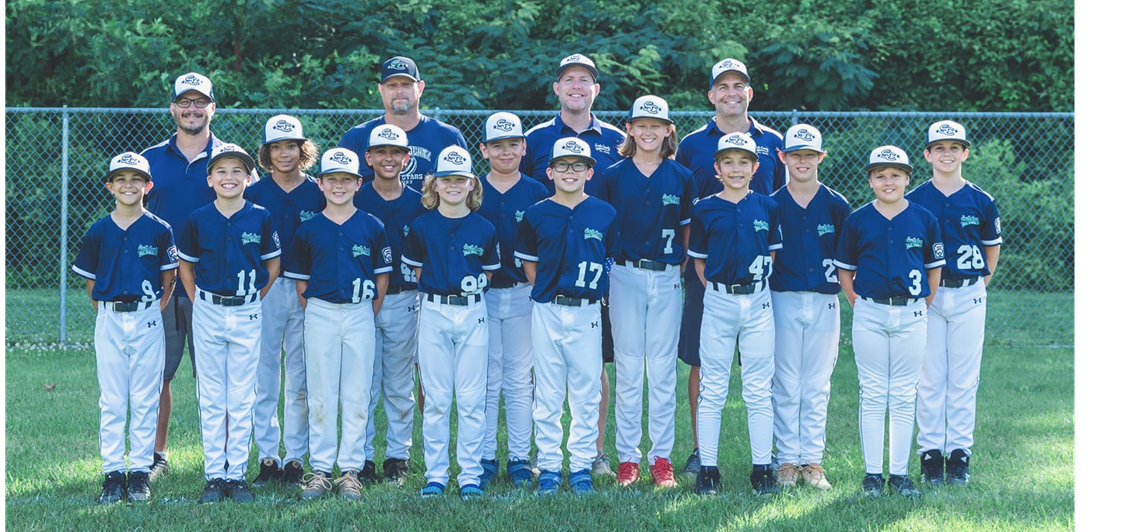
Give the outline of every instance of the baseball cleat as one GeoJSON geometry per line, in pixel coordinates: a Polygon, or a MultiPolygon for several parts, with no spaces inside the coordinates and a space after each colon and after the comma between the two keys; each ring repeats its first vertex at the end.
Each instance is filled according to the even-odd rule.
{"type": "Polygon", "coordinates": [[[203,492],[198,501],[199,504],[211,504],[220,502],[224,496],[225,480],[221,478],[214,478],[206,481],[203,492]]]}
{"type": "Polygon", "coordinates": [[[259,473],[253,482],[253,487],[262,487],[272,481],[280,480],[282,473],[278,466],[278,462],[272,458],[266,458],[260,461],[259,468],[259,473]]]}
{"type": "Polygon", "coordinates": [[[332,489],[332,485],[330,473],[315,471],[304,477],[303,484],[303,488],[300,496],[302,500],[308,500],[319,499],[332,489]]]}
{"type": "Polygon", "coordinates": [[[756,494],[763,495],[769,495],[777,493],[780,489],[775,477],[775,469],[769,464],[764,465],[754,465],[750,476],[750,480],[752,487],[756,494]]]}
{"type": "Polygon", "coordinates": [[[430,482],[420,491],[420,495],[423,499],[428,498],[433,498],[442,496],[444,492],[444,487],[442,484],[435,482],[430,482]]]}
{"type": "Polygon", "coordinates": [[[694,490],[696,494],[703,495],[717,495],[721,486],[720,473],[716,466],[701,466],[697,476],[694,490]]]}
{"type": "Polygon", "coordinates": [[[610,459],[607,453],[601,453],[592,461],[591,472],[592,476],[602,476],[614,478],[617,476],[610,467],[610,459]]]}
{"type": "Polygon", "coordinates": [[[151,495],[149,484],[150,471],[146,470],[139,471],[132,471],[128,474],[127,481],[127,498],[129,502],[143,502],[149,500],[151,495]]]}
{"type": "Polygon", "coordinates": [[[541,470],[538,477],[537,488],[537,496],[543,496],[554,495],[559,491],[561,483],[561,476],[559,472],[541,470]]]}
{"type": "Polygon", "coordinates": [[[942,452],[933,448],[922,453],[920,457],[920,473],[921,481],[932,486],[939,486],[944,484],[944,468],[942,452]]]}
{"type": "Polygon", "coordinates": [[[377,480],[376,469],[376,464],[371,460],[366,460],[361,471],[357,473],[357,478],[364,487],[373,483],[377,480]]]}
{"type": "Polygon", "coordinates": [[[297,460],[288,461],[282,471],[282,481],[288,485],[302,485],[304,474],[304,470],[301,462],[297,460]]]}
{"type": "Polygon", "coordinates": [[[253,502],[254,496],[245,480],[226,480],[225,495],[230,498],[236,503],[240,504],[253,502]]]}
{"type": "Polygon", "coordinates": [[[387,458],[383,463],[383,475],[387,481],[396,482],[399,486],[403,484],[408,474],[409,466],[409,459],[387,458]]]}
{"type": "Polygon", "coordinates": [[[124,486],[126,478],[122,471],[116,471],[105,474],[104,479],[102,492],[98,499],[98,504],[112,504],[124,500],[124,486]]]}
{"type": "Polygon", "coordinates": [[[155,451],[150,473],[151,477],[154,478],[161,475],[169,470],[169,464],[165,456],[155,451]]]}
{"type": "Polygon", "coordinates": [[[884,485],[884,480],[882,474],[873,474],[867,473],[862,483],[862,493],[871,497],[880,497],[882,493],[884,485]]]}
{"type": "Polygon", "coordinates": [[[656,456],[651,467],[651,473],[655,486],[661,488],[673,488],[679,486],[674,477],[673,467],[670,460],[662,457],[656,456]]]}
{"type": "Polygon", "coordinates": [[[499,471],[499,463],[497,459],[481,459],[480,462],[482,468],[482,472],[479,477],[479,485],[482,490],[488,486],[495,478],[499,471]]]}
{"type": "Polygon", "coordinates": [[[969,484],[969,464],[970,456],[965,449],[956,449],[950,453],[946,465],[946,479],[949,484],[963,486],[969,484]]]}
{"type": "Polygon", "coordinates": [[[473,484],[466,484],[460,488],[460,495],[463,500],[470,500],[475,498],[479,498],[485,495],[485,491],[477,485],[473,484]]]}
{"type": "Polygon", "coordinates": [[[570,473],[569,482],[572,492],[577,495],[586,495],[596,493],[592,483],[592,475],[588,468],[574,472],[570,473]]]}
{"type": "Polygon", "coordinates": [[[639,473],[639,464],[635,462],[621,462],[619,465],[619,470],[616,477],[617,483],[622,487],[626,487],[631,485],[638,481],[639,473]]]}
{"type": "Polygon", "coordinates": [[[344,500],[359,501],[361,497],[362,484],[360,481],[358,473],[354,471],[345,471],[342,476],[333,481],[334,488],[336,496],[344,500]]]}
{"type": "Polygon", "coordinates": [[[832,486],[825,477],[824,470],[820,464],[816,463],[809,463],[801,467],[801,475],[804,483],[820,490],[830,490],[832,486]]]}
{"type": "Polygon", "coordinates": [[[696,447],[686,461],[683,469],[682,474],[694,476],[698,474],[700,470],[700,460],[698,448],[696,447]]]}
{"type": "Polygon", "coordinates": [[[919,498],[923,495],[915,486],[909,478],[905,475],[897,475],[891,474],[889,477],[889,486],[900,494],[909,498],[919,498]]]}
{"type": "Polygon", "coordinates": [[[780,465],[777,470],[777,483],[782,488],[788,489],[793,488],[796,486],[799,475],[799,469],[792,463],[787,462],[780,465]]]}
{"type": "Polygon", "coordinates": [[[511,482],[516,488],[528,488],[532,486],[534,478],[531,467],[527,459],[509,460],[507,467],[508,476],[511,482]]]}

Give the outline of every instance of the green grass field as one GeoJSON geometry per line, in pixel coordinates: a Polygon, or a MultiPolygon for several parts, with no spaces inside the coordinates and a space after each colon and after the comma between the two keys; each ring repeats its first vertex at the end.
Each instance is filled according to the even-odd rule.
{"type": "MultiPolygon", "coordinates": [[[[328,500],[305,504],[297,500],[298,488],[270,488],[256,492],[257,502],[246,507],[227,502],[203,508],[195,503],[202,488],[202,455],[192,378],[185,365],[174,383],[175,411],[171,431],[171,472],[154,482],[152,503],[103,507],[93,504],[101,485],[98,439],[98,389],[91,350],[10,346],[6,353],[7,420],[6,525],[11,530],[309,530],[624,530],[1072,530],[1075,526],[1074,348],[1019,347],[1067,329],[1071,345],[1072,299],[1000,306],[995,298],[990,312],[994,321],[1010,313],[1039,315],[1035,329],[995,331],[986,347],[978,404],[979,414],[970,487],[928,489],[920,502],[889,495],[874,501],[858,494],[863,471],[857,426],[858,385],[851,346],[844,340],[832,382],[824,466],[835,488],[822,494],[803,487],[768,499],[750,495],[748,478],[750,466],[744,404],[738,396],[737,368],[725,413],[720,458],[725,493],[712,499],[691,495],[692,480],[682,477],[678,490],[656,491],[644,477],[635,489],[619,489],[609,483],[597,483],[598,495],[579,499],[568,494],[540,500],[497,481],[484,501],[460,501],[453,483],[446,498],[424,502],[416,496],[424,477],[419,432],[415,432],[411,481],[404,487],[385,485],[367,488],[360,504],[328,500]],[[1047,305],[1068,304],[1067,320],[1045,319],[1047,305]],[[42,389],[44,383],[57,383],[53,392],[42,389]]],[[[680,468],[692,448],[683,369],[681,365],[675,462],[680,468]]],[[[606,446],[613,451],[614,425],[610,425],[606,446]]],[[[917,479],[917,457],[910,463],[910,475],[917,479]]],[[[844,338],[849,336],[849,316],[844,314],[844,338]]],[[[385,447],[383,432],[376,437],[379,451],[385,447]]],[[[252,458],[249,479],[258,470],[252,458]]],[[[380,407],[377,424],[385,423],[380,407]]]]}

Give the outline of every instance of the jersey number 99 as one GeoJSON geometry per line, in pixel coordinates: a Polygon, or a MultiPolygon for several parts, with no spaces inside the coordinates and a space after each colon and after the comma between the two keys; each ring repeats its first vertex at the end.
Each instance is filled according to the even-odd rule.
{"type": "Polygon", "coordinates": [[[474,276],[472,275],[466,276],[462,279],[461,286],[463,294],[467,295],[482,292],[488,283],[487,275],[481,274],[474,276]]]}

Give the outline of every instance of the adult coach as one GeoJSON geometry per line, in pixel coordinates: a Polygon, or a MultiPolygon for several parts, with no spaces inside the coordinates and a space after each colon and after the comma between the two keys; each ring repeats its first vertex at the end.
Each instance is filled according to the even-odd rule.
{"type": "MultiPolygon", "coordinates": [[[[171,225],[176,243],[180,241],[190,213],[214,200],[216,195],[206,179],[211,150],[222,142],[210,132],[210,125],[216,106],[212,83],[205,75],[191,72],[175,78],[169,110],[176,123],[176,131],[174,136],[142,152],[150,165],[154,185],[148,196],[148,210],[171,225]]],[[[195,375],[195,351],[191,333],[192,305],[181,282],[176,282],[171,300],[162,313],[166,345],[166,355],[159,409],[152,476],[167,471],[167,436],[172,407],[171,383],[181,362],[185,345],[189,347],[193,374],[195,375]]]]}
{"type": "Polygon", "coordinates": [[[373,180],[374,172],[367,162],[366,153],[369,147],[370,134],[375,128],[385,124],[392,124],[404,130],[409,142],[410,158],[400,177],[402,183],[420,193],[425,175],[434,171],[438,155],[446,146],[457,145],[467,148],[464,138],[456,127],[421,114],[419,110],[420,99],[425,89],[425,82],[421,78],[416,63],[410,58],[398,56],[386,60],[382,67],[382,77],[378,87],[385,111],[384,115],[353,127],[342,136],[338,146],[355,152],[359,159],[359,174],[363,176],[363,186],[373,180]]]}
{"type": "MultiPolygon", "coordinates": [[[[551,87],[560,104],[560,111],[554,118],[530,129],[526,134],[526,153],[519,168],[521,173],[528,176],[543,175],[548,170],[550,157],[557,140],[569,137],[580,138],[590,147],[589,156],[595,160],[595,167],[602,170],[623,159],[618,150],[625,137],[623,130],[597,119],[591,110],[594,100],[599,93],[598,70],[592,60],[583,54],[573,54],[562,59],[556,71],[556,80],[551,87]]],[[[614,477],[609,458],[602,450],[607,420],[610,384],[606,370],[601,373],[602,388],[597,446],[597,455],[592,466],[592,474],[614,477]]],[[[614,360],[613,342],[606,300],[602,310],[602,351],[605,364],[614,360]]],[[[600,197],[603,189],[603,179],[588,180],[583,190],[591,196],[600,197]]],[[[550,194],[555,194],[556,186],[552,179],[541,179],[550,194]]]]}
{"type": "MultiPolygon", "coordinates": [[[[723,187],[715,176],[714,158],[719,139],[727,134],[738,132],[748,135],[755,143],[759,164],[749,184],[751,190],[767,196],[785,184],[785,172],[778,155],[783,139],[781,133],[760,124],[748,115],[749,104],[754,94],[746,65],[737,60],[728,58],[717,62],[712,68],[709,83],[708,99],[715,108],[715,116],[704,126],[689,134],[680,142],[676,161],[694,171],[697,195],[700,199],[719,192],[723,187]]],[[[684,308],[679,343],[679,358],[691,366],[688,388],[692,419],[693,436],[695,433],[695,416],[699,392],[699,339],[703,308],[704,288],[692,268],[685,268],[684,283],[684,308]]],[[[694,451],[685,464],[684,473],[697,474],[699,470],[698,439],[694,451]]]]}

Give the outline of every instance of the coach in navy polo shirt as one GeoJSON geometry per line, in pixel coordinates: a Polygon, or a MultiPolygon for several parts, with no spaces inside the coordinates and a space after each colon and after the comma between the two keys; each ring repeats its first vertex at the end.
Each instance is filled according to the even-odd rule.
{"type": "MultiPolygon", "coordinates": [[[[209,156],[213,148],[222,143],[210,132],[210,123],[216,108],[212,82],[204,75],[191,72],[179,76],[174,83],[169,110],[175,121],[177,128],[174,136],[142,152],[150,165],[154,185],[148,195],[148,210],[171,226],[176,243],[180,241],[189,213],[215,200],[215,194],[206,179],[209,156]]],[[[181,283],[176,281],[173,295],[162,313],[166,344],[166,356],[160,401],[152,475],[159,474],[167,469],[166,451],[167,437],[172,404],[170,384],[180,364],[185,344],[189,347],[194,372],[194,347],[191,334],[191,318],[192,306],[181,283]]]]}
{"type": "Polygon", "coordinates": [[[419,112],[419,102],[425,88],[425,82],[421,79],[416,63],[410,58],[398,56],[389,59],[383,63],[382,78],[377,87],[385,109],[385,115],[353,127],[342,136],[338,146],[356,152],[359,158],[359,174],[363,176],[363,186],[373,180],[374,171],[367,163],[366,154],[368,150],[370,133],[377,127],[386,124],[391,124],[399,127],[406,132],[411,156],[400,176],[401,182],[419,193],[426,174],[434,172],[438,154],[446,147],[457,145],[467,149],[467,145],[461,133],[456,127],[423,115],[419,112]]]}

